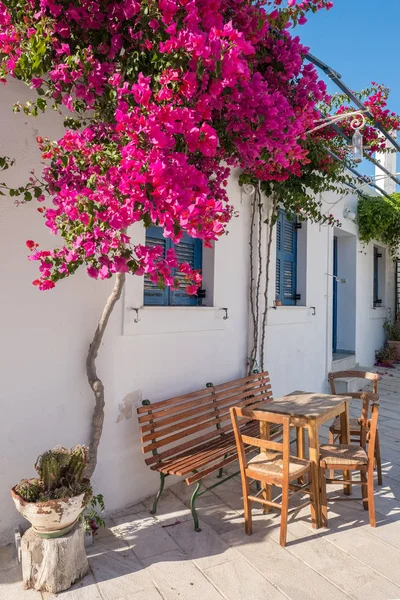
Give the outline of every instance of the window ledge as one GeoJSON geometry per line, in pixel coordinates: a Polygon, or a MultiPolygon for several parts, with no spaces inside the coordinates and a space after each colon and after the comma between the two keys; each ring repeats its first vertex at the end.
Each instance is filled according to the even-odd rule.
{"type": "Polygon", "coordinates": [[[369,319],[383,319],[387,317],[389,312],[389,308],[382,306],[378,306],[380,307],[370,307],[369,310],[369,319]]]}
{"type": "Polygon", "coordinates": [[[143,306],[138,308],[128,307],[125,312],[124,331],[124,335],[154,335],[170,333],[179,333],[203,331],[224,330],[229,316],[229,309],[225,309],[221,307],[193,306],[143,306]]]}
{"type": "Polygon", "coordinates": [[[314,307],[306,306],[278,306],[276,307],[270,307],[268,311],[268,325],[274,326],[279,325],[283,325],[305,323],[311,322],[316,315],[316,310],[314,307]]]}

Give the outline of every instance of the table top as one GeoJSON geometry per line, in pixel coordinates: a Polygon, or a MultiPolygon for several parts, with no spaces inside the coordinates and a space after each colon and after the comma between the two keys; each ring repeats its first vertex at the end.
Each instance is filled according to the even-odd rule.
{"type": "Polygon", "coordinates": [[[341,395],[332,395],[326,394],[295,391],[288,395],[275,399],[269,403],[257,405],[257,410],[262,410],[266,412],[276,413],[295,417],[308,418],[317,418],[322,416],[344,402],[351,400],[351,396],[341,395]]]}

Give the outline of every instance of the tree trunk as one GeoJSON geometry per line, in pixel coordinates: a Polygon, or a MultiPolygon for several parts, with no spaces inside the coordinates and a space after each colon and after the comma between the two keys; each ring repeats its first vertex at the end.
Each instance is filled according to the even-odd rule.
{"type": "Polygon", "coordinates": [[[85,471],[85,477],[90,479],[95,470],[97,462],[97,452],[103,428],[105,399],[104,388],[103,383],[97,374],[96,365],[96,360],[101,343],[111,314],[121,295],[125,280],[125,273],[117,273],[113,289],[107,300],[88,351],[86,362],[86,369],[88,381],[95,397],[95,405],[92,417],[89,447],[88,464],[85,471]]]}
{"type": "Polygon", "coordinates": [[[67,589],[76,581],[80,579],[87,573],[89,568],[84,545],[85,534],[82,528],[78,523],[73,530],[66,535],[53,539],[43,539],[35,534],[33,528],[28,529],[22,538],[21,546],[23,579],[25,589],[35,589],[39,591],[48,592],[56,594],[67,589]]]}

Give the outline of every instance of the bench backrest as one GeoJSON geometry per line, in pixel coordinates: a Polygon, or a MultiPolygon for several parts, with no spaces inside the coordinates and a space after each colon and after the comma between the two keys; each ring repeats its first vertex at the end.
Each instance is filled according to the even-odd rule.
{"type": "Polygon", "coordinates": [[[142,443],[142,450],[144,454],[151,452],[152,456],[146,459],[146,463],[150,465],[158,462],[162,459],[170,457],[232,432],[232,425],[229,411],[232,406],[252,406],[256,404],[272,401],[272,391],[268,372],[263,372],[215,386],[211,383],[201,390],[151,404],[147,401],[137,409],[142,443]]]}

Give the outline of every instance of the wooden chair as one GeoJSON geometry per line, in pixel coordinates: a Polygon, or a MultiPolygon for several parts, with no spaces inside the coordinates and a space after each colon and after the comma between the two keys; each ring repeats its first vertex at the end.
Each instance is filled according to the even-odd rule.
{"type": "Polygon", "coordinates": [[[310,461],[290,455],[290,417],[246,408],[232,407],[230,411],[238,453],[242,484],[245,521],[245,531],[250,536],[252,532],[252,525],[251,502],[258,502],[262,504],[265,514],[271,506],[281,510],[280,545],[284,547],[286,543],[289,495],[289,488],[296,491],[307,490],[310,494],[311,514],[314,527],[316,523],[315,504],[314,505],[315,493],[313,482],[310,461]],[[252,437],[246,434],[245,429],[249,421],[259,422],[261,429],[268,430],[271,424],[282,425],[283,438],[281,443],[274,441],[252,437]],[[271,490],[271,484],[282,488],[282,500],[280,504],[272,501],[271,490]],[[261,490],[255,495],[251,494],[250,485],[252,481],[261,482],[261,490]],[[246,450],[249,446],[259,448],[260,452],[248,460],[246,450]],[[291,482],[302,477],[307,473],[309,474],[309,484],[299,485],[291,482]]]}
{"type": "MultiPolygon", "coordinates": [[[[360,481],[351,480],[353,485],[361,485],[364,510],[369,510],[369,519],[371,527],[376,527],[376,523],[374,499],[374,487],[375,447],[379,409],[379,405],[376,401],[372,404],[371,419],[365,417],[368,412],[368,398],[364,398],[363,403],[363,411],[360,419],[361,429],[361,439],[365,436],[368,443],[368,452],[360,445],[329,444],[320,446],[321,492],[321,504],[323,524],[328,527],[326,483],[343,485],[344,479],[326,478],[326,470],[354,471],[360,471],[360,481]]],[[[359,500],[360,498],[347,497],[340,500],[359,500]]]]}
{"type": "MultiPolygon", "coordinates": [[[[366,379],[372,381],[372,394],[368,392],[345,393],[355,399],[364,399],[368,394],[370,402],[377,402],[379,398],[378,393],[378,386],[379,374],[355,370],[353,371],[342,371],[329,373],[328,376],[332,394],[337,394],[335,383],[335,379],[352,377],[353,378],[366,379]]],[[[355,442],[365,447],[362,442],[361,437],[361,426],[360,422],[361,418],[350,418],[350,441],[355,442]]],[[[379,431],[376,431],[376,437],[375,454],[378,480],[378,484],[382,486],[382,470],[379,437],[379,431]]],[[[334,444],[340,438],[341,432],[341,424],[340,417],[337,417],[330,427],[329,443],[334,444]]],[[[333,470],[330,475],[333,479],[333,470]]]]}

